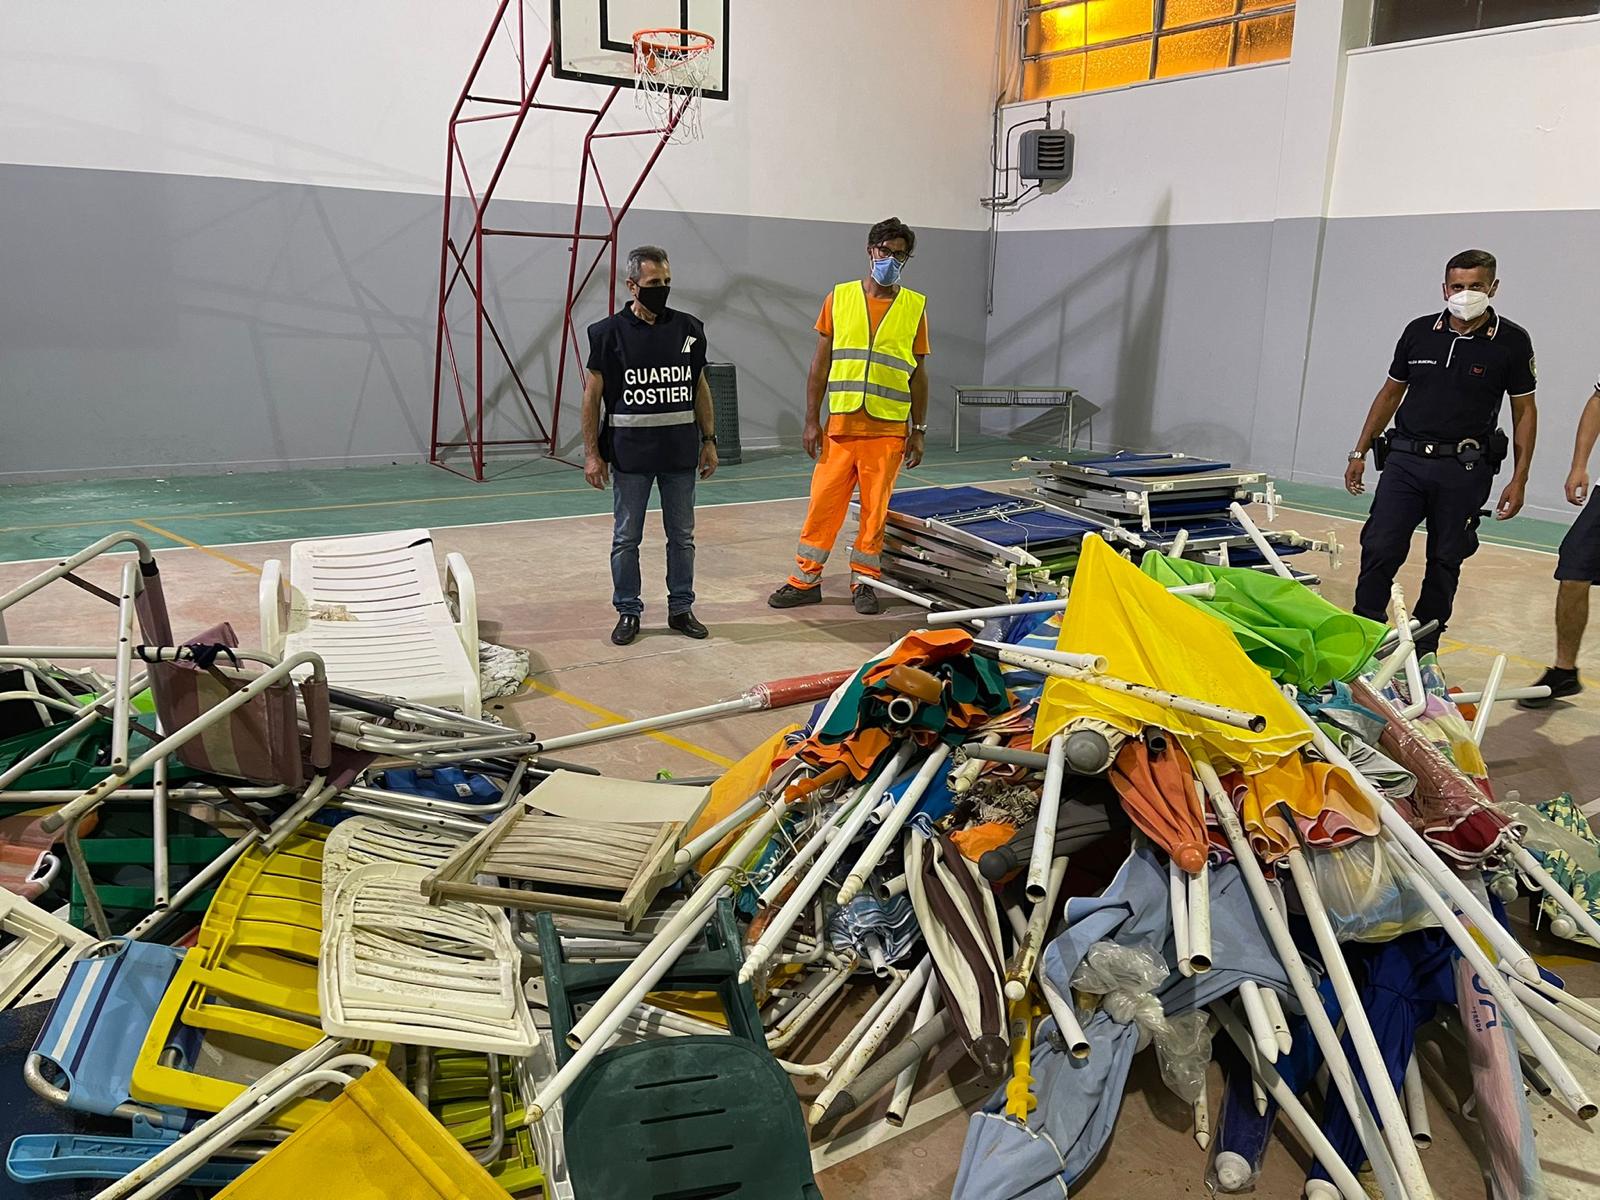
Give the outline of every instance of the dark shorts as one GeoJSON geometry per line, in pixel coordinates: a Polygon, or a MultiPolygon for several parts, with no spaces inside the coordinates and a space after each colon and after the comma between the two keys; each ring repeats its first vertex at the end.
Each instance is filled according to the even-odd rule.
{"type": "Polygon", "coordinates": [[[1554,578],[1561,581],[1574,581],[1600,583],[1600,503],[1592,497],[1585,505],[1561,542],[1554,578]]]}

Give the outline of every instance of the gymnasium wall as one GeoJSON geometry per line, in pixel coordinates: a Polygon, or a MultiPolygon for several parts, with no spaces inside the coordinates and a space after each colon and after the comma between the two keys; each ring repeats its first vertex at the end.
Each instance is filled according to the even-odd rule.
{"type": "MultiPolygon", "coordinates": [[[[0,20],[0,480],[118,473],[413,461],[427,455],[446,119],[493,12],[492,0],[346,0],[341,4],[94,0],[7,0],[0,20]]],[[[894,212],[924,235],[906,282],[931,293],[935,402],[982,373],[987,219],[977,202],[984,175],[997,14],[962,0],[923,0],[913,23],[899,6],[816,0],[798,25],[789,7],[735,4],[731,51],[733,102],[707,105],[704,142],[667,149],[623,229],[625,242],[660,242],[672,252],[677,300],[707,321],[713,356],[738,364],[746,443],[795,439],[816,311],[826,287],[859,271],[866,225],[894,212]]],[[[504,239],[491,254],[492,305],[543,408],[553,384],[567,258],[560,244],[504,239]]],[[[583,118],[533,118],[501,186],[501,226],[552,229],[570,224],[583,118]]],[[[515,436],[525,423],[497,378],[490,436],[515,436]]],[[[618,179],[642,150],[620,140],[604,147],[618,179]]],[[[576,391],[562,408],[563,440],[577,437],[576,391]]],[[[467,151],[480,179],[492,158],[486,141],[467,151]]],[[[594,290],[581,321],[604,315],[603,290],[594,290]]],[[[528,0],[529,25],[543,25],[548,6],[528,0]]],[[[569,100],[583,104],[593,89],[566,84],[569,100]]]]}
{"type": "Polygon", "coordinates": [[[1561,495],[1576,417],[1600,367],[1584,292],[1600,234],[1600,21],[1588,19],[1365,49],[1365,3],[1314,5],[1301,2],[1290,62],[1058,101],[1054,113],[1077,133],[1077,174],[1064,189],[1003,220],[996,305],[988,326],[987,381],[1072,384],[1097,406],[1092,432],[1095,443],[1216,454],[1310,483],[1335,484],[1405,321],[1438,305],[1443,262],[1458,249],[1482,245],[1501,257],[1500,311],[1530,328],[1538,352],[1542,433],[1529,494],[1529,515],[1563,519],[1572,513],[1561,495]],[[1445,90],[1453,83],[1468,86],[1466,103],[1452,109],[1445,90]]]}

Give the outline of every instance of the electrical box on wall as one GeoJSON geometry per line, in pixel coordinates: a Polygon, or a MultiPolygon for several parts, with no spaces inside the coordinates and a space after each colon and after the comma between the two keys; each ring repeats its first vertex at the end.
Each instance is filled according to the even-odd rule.
{"type": "Polygon", "coordinates": [[[1020,158],[1019,177],[1025,181],[1070,181],[1073,169],[1074,141],[1072,133],[1064,129],[1033,129],[1023,132],[1019,143],[1020,158]]]}

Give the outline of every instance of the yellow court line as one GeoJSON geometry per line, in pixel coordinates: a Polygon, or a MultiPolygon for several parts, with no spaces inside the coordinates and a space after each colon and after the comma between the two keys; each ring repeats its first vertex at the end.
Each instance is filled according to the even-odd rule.
{"type": "Polygon", "coordinates": [[[258,575],[262,573],[261,568],[232,557],[142,519],[134,519],[131,523],[148,531],[169,539],[186,547],[197,550],[246,572],[258,575]]]}
{"type": "MultiPolygon", "coordinates": [[[[597,717],[602,718],[605,724],[622,724],[634,719],[609,710],[528,676],[523,682],[527,685],[542,693],[597,717]]],[[[650,732],[645,735],[726,769],[735,766],[735,761],[710,750],[662,732],[650,732]]]]}
{"type": "MultiPolygon", "coordinates": [[[[159,519],[167,521],[213,520],[231,518],[405,506],[447,502],[470,502],[564,494],[582,494],[597,490],[586,486],[579,487],[479,493],[454,496],[420,497],[306,506],[220,512],[178,513],[162,515],[159,519]]],[[[801,472],[710,479],[702,484],[707,487],[810,477],[810,469],[801,472]]],[[[117,524],[114,520],[93,520],[0,527],[0,532],[20,532],[117,524]]],[[[961,461],[976,464],[984,464],[1014,461],[1014,455],[1001,458],[970,458],[961,461]]],[[[779,497],[798,500],[804,497],[779,497]]]]}

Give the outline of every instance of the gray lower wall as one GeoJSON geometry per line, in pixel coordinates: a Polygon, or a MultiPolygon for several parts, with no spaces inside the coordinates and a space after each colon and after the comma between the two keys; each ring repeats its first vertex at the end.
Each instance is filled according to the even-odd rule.
{"type": "MultiPolygon", "coordinates": [[[[146,472],[357,465],[425,459],[428,447],[441,209],[438,197],[185,176],[0,165],[0,481],[146,472]]],[[[860,268],[865,225],[636,210],[623,225],[623,241],[661,243],[674,257],[675,303],[705,320],[713,359],[738,364],[743,438],[751,445],[798,442],[804,381],[814,343],[813,324],[825,291],[860,268]]],[[[987,234],[924,228],[906,283],[930,294],[934,421],[948,422],[950,385],[982,376],[985,325],[982,290],[987,234]]],[[[567,261],[562,242],[507,237],[494,242],[488,257],[491,310],[546,421],[555,379],[567,261]]],[[[486,363],[489,437],[521,437],[532,425],[492,352],[486,363]]],[[[507,202],[492,217],[501,227],[557,229],[571,222],[570,207],[507,202]]],[[[578,438],[578,385],[569,379],[559,434],[568,446],[578,438]]],[[[591,286],[580,324],[605,314],[603,278],[591,286]]],[[[471,304],[452,304],[452,327],[468,328],[471,304]]],[[[915,209],[899,197],[885,204],[915,224],[915,209]]],[[[460,435],[447,416],[441,436],[460,435]]]]}
{"type": "Polygon", "coordinates": [[[1574,513],[1562,495],[1577,417],[1595,382],[1600,356],[1582,265],[1600,259],[1600,211],[1475,214],[1003,233],[999,242],[995,312],[989,319],[984,381],[994,384],[1074,386],[1086,396],[1094,422],[1078,432],[1098,446],[1179,449],[1270,470],[1277,478],[1324,485],[1341,484],[1346,455],[1388,367],[1395,341],[1406,321],[1439,305],[1444,262],[1458,250],[1479,245],[1499,255],[1502,284],[1496,308],[1528,328],[1538,351],[1541,433],[1525,510],[1532,516],[1566,521],[1574,513]]]}

